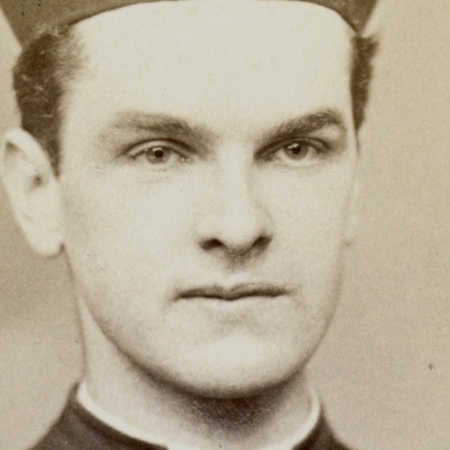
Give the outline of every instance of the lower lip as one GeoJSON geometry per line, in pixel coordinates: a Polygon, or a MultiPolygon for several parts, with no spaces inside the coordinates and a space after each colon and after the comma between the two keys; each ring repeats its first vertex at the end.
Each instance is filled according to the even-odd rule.
{"type": "Polygon", "coordinates": [[[182,308],[178,311],[183,311],[183,317],[191,317],[192,323],[195,323],[201,328],[207,324],[210,329],[220,325],[231,326],[242,326],[246,329],[255,326],[268,326],[275,321],[280,322],[281,317],[292,317],[296,309],[296,304],[291,296],[287,295],[282,295],[278,296],[254,296],[244,297],[234,300],[226,300],[222,298],[200,297],[194,297],[181,299],[185,301],[178,302],[177,308],[182,308]]]}

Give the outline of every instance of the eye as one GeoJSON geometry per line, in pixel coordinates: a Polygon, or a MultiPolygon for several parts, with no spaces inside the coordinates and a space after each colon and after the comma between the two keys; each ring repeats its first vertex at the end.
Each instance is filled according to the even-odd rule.
{"type": "Polygon", "coordinates": [[[143,159],[147,162],[153,165],[167,166],[171,166],[180,162],[188,161],[187,150],[180,145],[167,141],[155,141],[153,142],[147,142],[133,147],[129,153],[129,156],[134,160],[143,159]]]}
{"type": "Polygon", "coordinates": [[[270,151],[269,158],[272,160],[278,161],[293,166],[303,166],[313,164],[317,162],[325,156],[328,148],[324,143],[313,140],[300,140],[298,141],[290,142],[281,146],[278,146],[274,149],[270,151]]]}

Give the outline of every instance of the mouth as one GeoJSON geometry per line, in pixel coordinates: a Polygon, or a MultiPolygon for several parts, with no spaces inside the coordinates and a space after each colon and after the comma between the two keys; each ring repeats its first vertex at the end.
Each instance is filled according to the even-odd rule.
{"type": "Polygon", "coordinates": [[[184,291],[180,294],[179,298],[183,299],[198,298],[213,299],[227,301],[233,301],[257,297],[274,298],[288,294],[286,289],[276,285],[271,284],[249,283],[241,284],[230,287],[226,287],[219,285],[211,285],[198,287],[184,291]]]}

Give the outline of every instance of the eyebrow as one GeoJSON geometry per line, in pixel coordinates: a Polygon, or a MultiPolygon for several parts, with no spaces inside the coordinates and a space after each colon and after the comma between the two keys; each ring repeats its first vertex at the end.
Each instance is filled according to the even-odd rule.
{"type": "MultiPolygon", "coordinates": [[[[213,141],[215,137],[213,132],[204,127],[189,123],[187,120],[163,114],[158,114],[146,113],[138,111],[125,111],[118,114],[106,129],[109,132],[100,134],[100,139],[105,139],[111,130],[119,132],[123,131],[139,133],[144,132],[158,135],[177,136],[197,142],[207,143],[213,141]]],[[[343,133],[347,133],[347,127],[342,115],[338,110],[332,109],[324,109],[324,110],[294,118],[286,121],[277,126],[272,129],[262,133],[262,138],[257,140],[264,145],[268,143],[278,142],[307,135],[328,127],[338,127],[343,133]]]]}
{"type": "Polygon", "coordinates": [[[279,142],[285,140],[314,133],[328,127],[337,127],[342,133],[346,134],[348,129],[342,115],[339,111],[332,109],[327,109],[315,113],[309,114],[286,121],[267,133],[264,133],[263,141],[279,142]]]}
{"type": "Polygon", "coordinates": [[[203,141],[212,136],[212,133],[207,131],[206,128],[190,124],[188,121],[167,115],[161,114],[149,114],[140,112],[128,111],[119,114],[111,124],[111,129],[119,131],[145,132],[168,135],[176,135],[203,141]]]}

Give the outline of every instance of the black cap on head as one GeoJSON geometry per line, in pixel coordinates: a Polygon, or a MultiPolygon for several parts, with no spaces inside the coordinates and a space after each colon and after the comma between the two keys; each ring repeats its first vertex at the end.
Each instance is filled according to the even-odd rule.
{"type": "MultiPolygon", "coordinates": [[[[152,3],[160,0],[60,0],[0,0],[2,8],[19,42],[23,45],[31,41],[42,33],[58,25],[71,24],[106,11],[138,3],[152,3]]],[[[357,33],[363,29],[369,18],[377,0],[280,0],[284,1],[303,1],[320,5],[336,11],[357,33]]]]}

